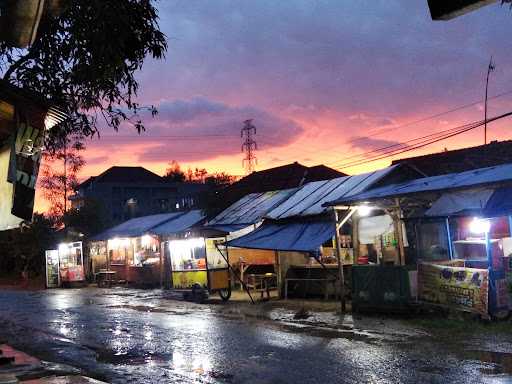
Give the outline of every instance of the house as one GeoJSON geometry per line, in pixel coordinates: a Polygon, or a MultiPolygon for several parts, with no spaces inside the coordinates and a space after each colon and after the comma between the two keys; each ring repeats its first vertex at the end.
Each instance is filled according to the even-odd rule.
{"type": "Polygon", "coordinates": [[[249,194],[267,192],[294,188],[313,181],[327,180],[347,175],[343,173],[323,165],[308,167],[296,162],[289,164],[251,173],[243,178],[227,187],[223,190],[218,192],[217,200],[221,204],[219,211],[234,203],[249,194]]]}
{"type": "Polygon", "coordinates": [[[0,230],[4,230],[18,227],[22,221],[30,221],[32,217],[35,191],[45,132],[64,119],[65,115],[58,107],[38,94],[12,85],[5,81],[0,81],[0,230]]]}
{"type": "Polygon", "coordinates": [[[209,186],[201,183],[181,182],[168,182],[162,177],[142,167],[113,166],[97,176],[90,177],[78,186],[74,195],[70,199],[74,208],[80,208],[88,198],[101,203],[106,211],[107,217],[112,223],[118,223],[136,217],[160,213],[185,210],[198,207],[201,194],[207,191],[209,186]]]}
{"type": "Polygon", "coordinates": [[[489,144],[447,151],[402,159],[394,160],[391,165],[405,163],[421,172],[427,176],[433,176],[466,171],[486,167],[504,164],[512,162],[512,140],[504,141],[492,141],[489,144]]]}

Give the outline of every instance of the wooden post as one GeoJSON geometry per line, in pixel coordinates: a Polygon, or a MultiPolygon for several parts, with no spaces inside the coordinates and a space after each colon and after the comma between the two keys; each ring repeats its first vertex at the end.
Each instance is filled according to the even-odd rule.
{"type": "Polygon", "coordinates": [[[344,313],[346,310],[345,289],[344,284],[344,278],[343,261],[341,257],[341,246],[339,236],[339,231],[343,225],[352,216],[356,209],[350,209],[346,214],[342,220],[339,219],[338,211],[334,207],[335,231],[336,254],[338,265],[338,271],[340,287],[341,312],[344,313]]]}
{"type": "MultiPolygon", "coordinates": [[[[163,254],[164,250],[164,246],[161,246],[165,243],[159,241],[160,253],[159,251],[160,265],[160,289],[163,289],[164,287],[164,256],[163,254]]],[[[160,240],[160,238],[157,239],[160,240]]]]}
{"type": "Polygon", "coordinates": [[[396,236],[397,236],[399,255],[400,265],[405,265],[405,252],[403,238],[403,230],[401,218],[401,214],[399,200],[398,198],[395,199],[396,207],[394,210],[394,219],[396,236]]]}
{"type": "Polygon", "coordinates": [[[275,249],[275,256],[276,276],[276,281],[278,289],[278,293],[280,298],[282,297],[282,275],[280,259],[279,251],[275,249]]]}

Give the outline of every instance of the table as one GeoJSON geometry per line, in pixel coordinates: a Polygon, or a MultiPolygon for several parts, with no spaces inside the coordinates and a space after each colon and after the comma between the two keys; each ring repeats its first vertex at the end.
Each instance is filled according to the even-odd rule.
{"type": "Polygon", "coordinates": [[[246,285],[248,289],[252,289],[256,291],[261,292],[261,298],[263,298],[265,291],[269,300],[270,298],[270,289],[277,289],[276,280],[276,274],[268,273],[262,275],[252,274],[248,275],[248,279],[246,285]]]}

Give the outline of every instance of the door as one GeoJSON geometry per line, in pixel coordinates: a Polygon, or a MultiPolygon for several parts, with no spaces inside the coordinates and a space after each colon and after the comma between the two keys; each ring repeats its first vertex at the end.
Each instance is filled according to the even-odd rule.
{"type": "Polygon", "coordinates": [[[55,288],[60,286],[59,263],[59,255],[58,250],[47,250],[45,254],[46,258],[46,284],[47,288],[55,288]]]}

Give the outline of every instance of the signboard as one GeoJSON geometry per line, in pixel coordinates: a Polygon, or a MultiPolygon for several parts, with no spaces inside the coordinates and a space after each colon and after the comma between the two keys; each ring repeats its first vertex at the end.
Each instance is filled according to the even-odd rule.
{"type": "Polygon", "coordinates": [[[488,271],[483,269],[479,269],[449,266],[426,263],[420,263],[418,266],[418,298],[423,301],[435,304],[445,305],[452,308],[481,314],[486,316],[488,313],[488,298],[489,286],[488,271]]]}

